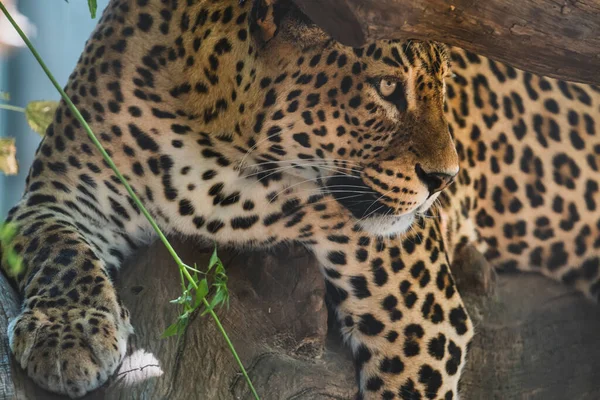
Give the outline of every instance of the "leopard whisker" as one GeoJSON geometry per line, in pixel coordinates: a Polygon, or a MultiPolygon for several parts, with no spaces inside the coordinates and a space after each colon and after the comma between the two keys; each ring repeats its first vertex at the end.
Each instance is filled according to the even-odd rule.
{"type": "MultiPolygon", "coordinates": [[[[290,190],[292,188],[301,185],[305,183],[314,182],[319,180],[323,178],[319,177],[316,177],[318,178],[308,179],[304,180],[296,183],[285,188],[275,194],[270,202],[272,203],[275,199],[277,199],[280,194],[290,190]]],[[[337,176],[332,176],[335,177],[343,177],[346,175],[339,175],[337,176]]]]}
{"type": "Polygon", "coordinates": [[[365,210],[365,214],[372,206],[372,205],[377,203],[380,200],[386,196],[390,193],[393,192],[393,189],[392,189],[383,194],[378,198],[374,201],[373,200],[373,204],[367,208],[367,210],[365,210]]]}
{"type": "Polygon", "coordinates": [[[370,217],[370,216],[378,211],[385,206],[383,205],[382,205],[377,208],[378,209],[373,210],[370,214],[366,215],[363,215],[357,222],[359,223],[365,220],[370,217]]]}
{"type": "MultiPolygon", "coordinates": [[[[294,163],[296,162],[307,163],[306,159],[296,158],[298,159],[289,159],[277,161],[266,161],[260,162],[253,164],[245,165],[244,168],[251,168],[271,164],[294,163]]],[[[347,160],[338,159],[332,158],[334,159],[319,160],[311,162],[313,164],[330,164],[334,163],[331,167],[344,168],[348,169],[349,168],[336,166],[335,162],[345,163],[353,166],[362,167],[359,163],[347,160]]],[[[356,171],[361,171],[360,169],[356,171]]]]}

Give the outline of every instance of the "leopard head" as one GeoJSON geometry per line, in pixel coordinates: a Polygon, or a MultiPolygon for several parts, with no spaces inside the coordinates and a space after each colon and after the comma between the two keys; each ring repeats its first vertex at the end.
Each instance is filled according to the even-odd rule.
{"type": "Polygon", "coordinates": [[[459,170],[457,153],[444,114],[445,78],[449,73],[449,56],[445,45],[433,42],[412,40],[406,41],[389,40],[376,42],[360,48],[347,47],[333,40],[293,6],[288,5],[280,9],[275,4],[255,11],[254,34],[255,46],[253,72],[255,92],[249,84],[246,109],[252,115],[239,130],[245,143],[241,146],[253,165],[283,174],[296,175],[313,183],[324,193],[329,193],[357,219],[363,228],[375,234],[397,234],[408,229],[417,215],[426,211],[433,203],[440,192],[452,182],[459,170]]]}

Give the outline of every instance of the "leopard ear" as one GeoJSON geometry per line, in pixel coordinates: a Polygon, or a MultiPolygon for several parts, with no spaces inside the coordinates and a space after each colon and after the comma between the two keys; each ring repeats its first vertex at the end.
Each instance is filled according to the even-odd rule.
{"type": "Polygon", "coordinates": [[[254,0],[252,11],[252,25],[251,29],[256,39],[264,46],[278,35],[282,40],[291,42],[295,45],[305,48],[330,39],[328,35],[311,21],[307,16],[303,14],[295,4],[289,0],[254,0]]]}
{"type": "Polygon", "coordinates": [[[254,0],[251,14],[252,22],[251,30],[258,41],[265,44],[271,40],[277,33],[282,17],[282,11],[286,11],[283,6],[284,1],[276,0],[254,0]]]}

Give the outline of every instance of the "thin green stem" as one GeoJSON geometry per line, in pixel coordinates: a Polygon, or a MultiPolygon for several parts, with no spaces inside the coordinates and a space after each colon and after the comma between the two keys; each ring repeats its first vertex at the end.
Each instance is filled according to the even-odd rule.
{"type": "MultiPolygon", "coordinates": [[[[256,400],[260,400],[260,398],[254,387],[248,374],[231,341],[229,337],[215,312],[210,307],[210,305],[206,299],[207,298],[203,298],[203,303],[204,305],[215,322],[219,330],[226,342],[233,356],[238,364],[243,375],[246,380],[249,387],[252,393],[256,400]]],[[[182,270],[188,280],[191,282],[195,289],[199,289],[194,279],[192,278],[187,269],[182,266],[181,270],[182,270]]]]}
{"type": "Polygon", "coordinates": [[[7,104],[0,104],[0,109],[4,109],[6,110],[24,113],[25,112],[25,108],[20,107],[7,104]]]}
{"type": "MultiPolygon", "coordinates": [[[[77,108],[56,80],[33,45],[12,17],[4,5],[0,1],[0,8],[11,24],[25,43],[47,76],[61,96],[75,117],[82,125],[85,131],[110,167],[121,182],[139,209],[146,218],[159,237],[186,278],[191,282],[195,289],[198,289],[196,282],[189,273],[187,267],[178,255],[149,212],[145,207],[125,178],[120,172],[91,129],[77,108]]],[[[251,381],[228,336],[223,328],[217,315],[211,309],[209,312],[220,330],[240,368],[255,398],[259,400],[259,397],[254,388],[251,381]]],[[[209,303],[203,298],[205,307],[209,308],[209,303]]]]}
{"type": "Polygon", "coordinates": [[[220,321],[212,309],[209,309],[209,304],[206,299],[202,299],[204,304],[209,310],[210,315],[212,316],[217,326],[225,340],[228,346],[239,366],[245,378],[254,397],[258,400],[259,397],[255,389],[252,384],[249,376],[235,350],[234,347],[220,321]]]}

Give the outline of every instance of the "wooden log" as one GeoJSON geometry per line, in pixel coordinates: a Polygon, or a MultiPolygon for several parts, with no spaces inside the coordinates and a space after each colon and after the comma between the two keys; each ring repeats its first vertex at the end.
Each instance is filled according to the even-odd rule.
{"type": "MultiPolygon", "coordinates": [[[[533,400],[600,399],[600,311],[572,290],[535,275],[500,275],[493,290],[493,276],[484,262],[466,254],[460,273],[461,290],[477,330],[462,383],[463,399],[528,399],[533,400]],[[484,288],[476,288],[478,281],[484,288]]],[[[353,366],[349,352],[341,343],[334,325],[326,332],[327,310],[323,301],[324,287],[314,259],[302,249],[280,248],[270,253],[242,253],[220,250],[230,278],[231,305],[229,310],[222,309],[219,314],[263,400],[295,399],[299,400],[352,399],[355,387],[353,366]]],[[[179,278],[174,262],[158,242],[149,249],[142,250],[120,275],[118,285],[122,298],[131,311],[136,333],[130,340],[128,355],[118,373],[101,389],[86,396],[85,400],[132,399],[251,399],[248,389],[214,324],[209,317],[195,316],[184,337],[160,339],[160,335],[177,316],[178,309],[168,301],[180,295],[179,278]]],[[[9,353],[5,335],[7,322],[18,310],[16,295],[0,274],[0,327],[2,331],[0,353],[0,399],[64,399],[38,389],[23,373],[9,353]]],[[[205,265],[210,253],[197,249],[192,241],[176,243],[176,248],[184,260],[205,265]]]]}
{"type": "Polygon", "coordinates": [[[487,0],[483,1],[457,0],[294,0],[299,7],[316,23],[336,39],[348,45],[357,46],[379,39],[430,39],[457,46],[534,73],[571,81],[600,84],[600,0],[487,0]]]}

